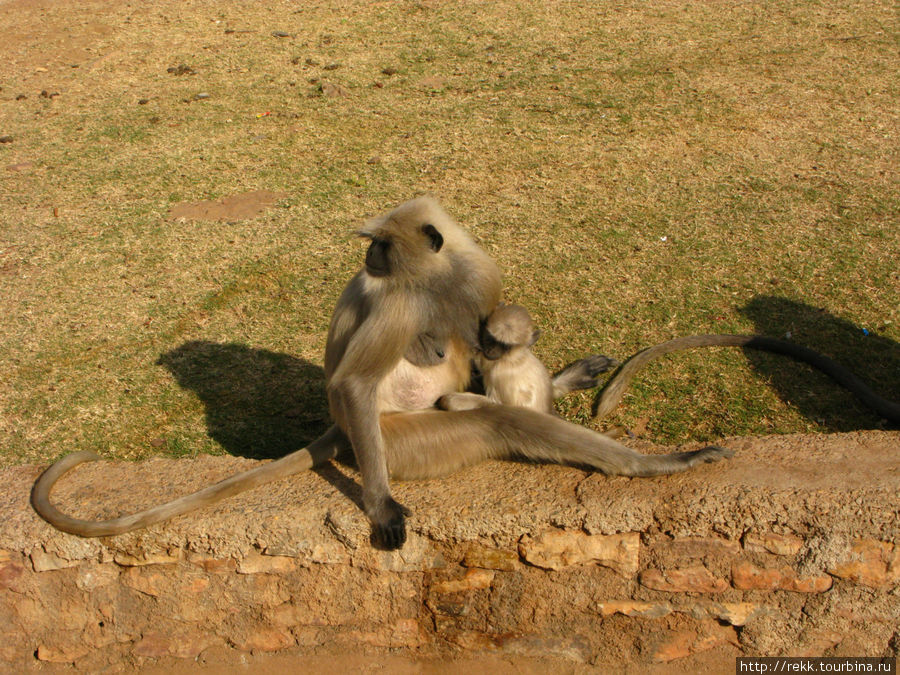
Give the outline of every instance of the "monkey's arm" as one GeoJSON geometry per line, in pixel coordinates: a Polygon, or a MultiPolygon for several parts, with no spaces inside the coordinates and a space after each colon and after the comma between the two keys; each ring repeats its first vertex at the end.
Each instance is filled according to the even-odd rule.
{"type": "Polygon", "coordinates": [[[335,421],[346,433],[352,446],[363,480],[363,504],[378,539],[389,549],[400,548],[406,540],[405,517],[411,513],[391,497],[388,479],[388,472],[379,420],[381,412],[377,396],[378,384],[397,364],[421,328],[413,322],[416,313],[399,303],[385,299],[383,310],[368,317],[353,334],[337,368],[327,385],[330,408],[335,421]]]}
{"type": "Polygon", "coordinates": [[[593,388],[598,386],[597,375],[606,372],[619,365],[618,360],[602,355],[592,355],[570,364],[553,376],[553,398],[556,399],[574,391],[593,388]]]}

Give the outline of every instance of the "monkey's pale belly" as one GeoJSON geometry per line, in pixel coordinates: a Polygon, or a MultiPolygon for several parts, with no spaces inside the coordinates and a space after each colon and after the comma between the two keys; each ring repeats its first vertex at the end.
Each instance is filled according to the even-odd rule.
{"type": "Polygon", "coordinates": [[[411,411],[432,408],[439,397],[459,390],[459,386],[450,363],[424,368],[417,367],[403,358],[390,374],[381,381],[377,388],[377,396],[383,412],[411,411]]]}

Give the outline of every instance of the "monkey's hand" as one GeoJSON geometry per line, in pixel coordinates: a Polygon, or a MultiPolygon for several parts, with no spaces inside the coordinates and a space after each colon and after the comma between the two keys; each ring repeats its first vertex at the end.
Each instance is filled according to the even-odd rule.
{"type": "Polygon", "coordinates": [[[567,366],[553,377],[553,383],[554,399],[574,391],[594,388],[599,385],[597,376],[618,366],[619,362],[615,359],[602,355],[596,354],[579,360],[567,366]]]}
{"type": "Polygon", "coordinates": [[[405,523],[405,518],[411,516],[412,512],[388,495],[378,503],[375,507],[366,509],[368,517],[372,523],[374,542],[388,550],[396,550],[403,546],[407,537],[405,523]]]}

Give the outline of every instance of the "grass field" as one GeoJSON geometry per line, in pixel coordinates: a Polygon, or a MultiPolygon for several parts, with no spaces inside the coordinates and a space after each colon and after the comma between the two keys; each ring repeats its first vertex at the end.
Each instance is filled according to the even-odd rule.
{"type": "MultiPolygon", "coordinates": [[[[364,220],[418,193],[431,192],[477,237],[503,269],[507,299],[527,305],[544,333],[535,351],[552,369],[593,351],[623,358],[645,346],[680,335],[709,332],[758,332],[791,338],[835,356],[893,399],[900,399],[900,188],[898,177],[900,23],[894,2],[437,2],[52,2],[0,0],[0,312],[0,463],[45,462],[79,448],[119,458],[228,452],[250,456],[276,456],[317,435],[327,422],[321,366],[331,308],[364,254],[352,231],[364,220]],[[179,202],[215,199],[255,190],[285,193],[273,207],[250,219],[212,221],[169,217],[179,202]]],[[[668,443],[738,435],[876,428],[880,421],[820,375],[780,358],[710,350],[672,356],[648,369],[609,424],[626,424],[645,438],[668,443]]],[[[559,408],[569,419],[589,425],[592,394],[568,398],[559,408]]]]}

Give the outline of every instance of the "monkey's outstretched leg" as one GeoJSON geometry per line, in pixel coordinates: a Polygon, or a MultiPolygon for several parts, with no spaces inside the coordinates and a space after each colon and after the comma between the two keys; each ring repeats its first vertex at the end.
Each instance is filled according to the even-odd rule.
{"type": "Polygon", "coordinates": [[[85,537],[95,537],[119,534],[154,524],[196,509],[268,482],[309,469],[334,457],[340,452],[349,448],[349,442],[337,426],[332,426],[324,435],[306,447],[282,458],[228,478],[197,492],[156,507],[134,514],[104,521],[91,521],[74,518],[59,511],[51,502],[49,497],[54,484],[69,470],[80,464],[100,459],[95,453],[88,451],[77,452],[66,456],[49,467],[38,479],[32,489],[31,503],[39,515],[59,530],[85,537]]]}
{"type": "Polygon", "coordinates": [[[399,413],[383,416],[381,424],[389,472],[393,478],[404,479],[430,478],[448,474],[487,459],[523,458],[556,463],[589,466],[610,475],[651,476],[682,472],[700,463],[717,461],[734,455],[731,450],[712,445],[695,451],[662,455],[643,455],[604,435],[554,416],[527,409],[499,405],[488,402],[480,407],[456,411],[429,410],[410,413],[399,413]]]}

